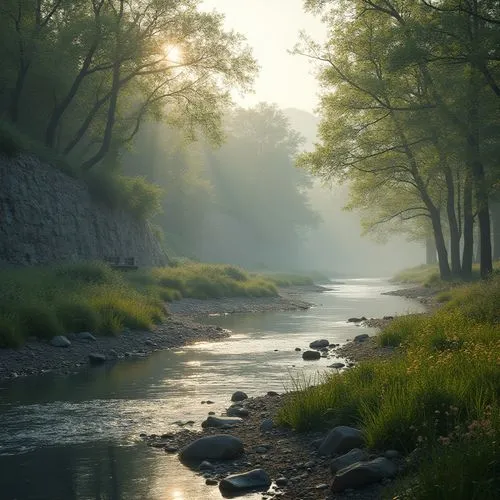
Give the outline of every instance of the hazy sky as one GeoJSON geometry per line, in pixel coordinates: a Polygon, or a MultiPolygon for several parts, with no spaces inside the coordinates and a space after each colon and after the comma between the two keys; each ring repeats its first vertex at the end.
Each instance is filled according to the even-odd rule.
{"type": "Polygon", "coordinates": [[[282,108],[295,107],[311,112],[317,105],[318,86],[315,79],[313,68],[306,58],[288,54],[286,50],[291,50],[298,40],[300,31],[304,30],[316,40],[322,41],[325,36],[325,28],[317,18],[303,11],[303,0],[202,0],[205,10],[215,10],[226,15],[226,28],[235,30],[245,35],[261,68],[260,73],[255,85],[255,93],[243,99],[235,96],[240,105],[251,106],[260,101],[275,102],[282,108]]]}

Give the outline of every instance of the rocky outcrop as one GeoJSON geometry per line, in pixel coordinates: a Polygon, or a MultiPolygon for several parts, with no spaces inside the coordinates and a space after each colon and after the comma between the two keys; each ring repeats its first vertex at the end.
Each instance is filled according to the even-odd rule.
{"type": "Polygon", "coordinates": [[[0,265],[28,265],[85,260],[102,260],[109,257],[133,258],[138,266],[152,266],[165,265],[168,260],[159,242],[146,222],[141,222],[124,210],[115,210],[93,200],[85,184],[31,157],[22,157],[10,159],[0,155],[0,265]]]}
{"type": "Polygon", "coordinates": [[[231,475],[222,480],[219,484],[220,490],[224,493],[234,494],[248,490],[261,489],[267,489],[271,484],[271,480],[268,474],[263,469],[257,469],[244,473],[231,475]]]}

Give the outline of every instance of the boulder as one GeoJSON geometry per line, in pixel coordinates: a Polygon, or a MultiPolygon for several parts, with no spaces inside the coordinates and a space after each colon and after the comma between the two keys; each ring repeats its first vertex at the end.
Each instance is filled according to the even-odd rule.
{"type": "Polygon", "coordinates": [[[305,360],[316,360],[320,359],[321,355],[318,351],[304,351],[302,355],[302,358],[305,360]]]}
{"type": "Polygon", "coordinates": [[[222,480],[219,484],[219,488],[223,494],[233,494],[249,490],[262,489],[267,489],[271,484],[271,480],[268,474],[262,469],[255,469],[245,473],[231,475],[222,480]]]}
{"type": "Polygon", "coordinates": [[[363,342],[369,339],[369,335],[367,334],[360,334],[354,337],[354,342],[363,342]]]}
{"type": "Polygon", "coordinates": [[[96,341],[96,337],[89,332],[80,332],[76,334],[76,338],[79,340],[88,341],[96,341]]]}
{"type": "Polygon", "coordinates": [[[337,362],[330,365],[329,364],[329,368],[340,369],[344,368],[345,366],[345,364],[340,362],[337,362]]]}
{"type": "Polygon", "coordinates": [[[349,489],[359,488],[382,480],[388,478],[394,477],[398,470],[397,466],[386,458],[380,457],[368,462],[358,462],[337,472],[332,481],[332,491],[337,492],[349,489]]]}
{"type": "Polygon", "coordinates": [[[231,398],[231,401],[235,402],[242,401],[246,399],[248,399],[248,397],[246,393],[242,391],[237,391],[235,392],[234,392],[231,398]]]}
{"type": "Polygon", "coordinates": [[[245,408],[243,408],[236,406],[230,406],[226,411],[227,416],[232,417],[246,417],[249,415],[249,411],[245,408]]]}
{"type": "Polygon", "coordinates": [[[318,451],[320,455],[327,455],[327,456],[340,453],[341,454],[345,453],[353,449],[363,446],[364,442],[364,438],[362,433],[360,430],[346,426],[339,426],[332,429],[325,438],[320,446],[318,451]]]}
{"type": "Polygon", "coordinates": [[[238,417],[222,417],[208,416],[206,420],[202,422],[201,426],[204,428],[210,428],[208,427],[219,428],[229,426],[239,425],[243,420],[238,417]]]}
{"type": "Polygon", "coordinates": [[[229,460],[237,458],[243,454],[244,450],[243,442],[239,439],[230,435],[224,434],[202,437],[192,442],[182,449],[179,454],[179,459],[185,463],[200,463],[206,460],[229,460]]]}
{"type": "Polygon", "coordinates": [[[329,346],[329,341],[325,339],[319,339],[321,340],[316,340],[310,343],[309,346],[312,349],[321,349],[329,346]]]}
{"type": "Polygon", "coordinates": [[[368,453],[364,450],[357,448],[355,448],[345,454],[333,459],[330,463],[330,471],[334,474],[340,470],[350,466],[358,462],[367,461],[369,457],[368,453]]]}
{"type": "Polygon", "coordinates": [[[97,365],[105,363],[107,358],[104,354],[98,353],[91,353],[88,355],[89,363],[93,365],[97,365]]]}
{"type": "Polygon", "coordinates": [[[50,345],[57,347],[68,347],[72,344],[71,343],[67,338],[68,337],[61,335],[57,335],[59,336],[54,336],[50,341],[50,345]]]}

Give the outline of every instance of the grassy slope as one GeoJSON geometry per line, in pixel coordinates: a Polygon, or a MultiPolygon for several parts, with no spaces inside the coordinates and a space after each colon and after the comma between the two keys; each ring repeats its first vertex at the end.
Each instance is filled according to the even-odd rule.
{"type": "Polygon", "coordinates": [[[396,448],[406,453],[416,448],[422,448],[426,456],[417,472],[418,482],[408,493],[404,481],[392,493],[400,498],[425,499],[484,499],[495,498],[500,484],[500,461],[498,441],[500,429],[500,276],[488,282],[459,287],[448,291],[448,303],[431,316],[411,316],[397,319],[378,336],[382,345],[404,345],[403,355],[386,361],[363,363],[344,374],[327,376],[317,387],[304,380],[295,380],[295,388],[300,391],[292,395],[279,416],[281,422],[299,429],[330,426],[342,424],[358,426],[363,429],[369,446],[375,449],[396,448]]]}
{"type": "Polygon", "coordinates": [[[180,299],[184,297],[204,299],[237,296],[260,297],[277,295],[277,286],[307,283],[312,281],[301,276],[283,275],[266,276],[250,274],[235,266],[188,263],[173,267],[123,272],[114,271],[104,264],[88,262],[59,266],[0,270],[0,347],[13,347],[21,345],[29,335],[44,338],[74,331],[91,331],[100,334],[117,334],[125,327],[136,329],[150,329],[154,324],[162,321],[166,316],[164,302],[180,299]]]}

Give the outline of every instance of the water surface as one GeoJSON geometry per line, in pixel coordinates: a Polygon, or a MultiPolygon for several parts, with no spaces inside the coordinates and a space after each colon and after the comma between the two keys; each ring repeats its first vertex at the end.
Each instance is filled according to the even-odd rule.
{"type": "Polygon", "coordinates": [[[181,349],[158,352],[146,359],[128,359],[115,364],[91,368],[69,376],[45,376],[0,383],[0,498],[8,500],[43,499],[57,500],[88,499],[114,499],[190,500],[222,498],[217,488],[205,486],[203,481],[181,465],[175,457],[145,446],[138,437],[141,432],[162,433],[179,429],[176,421],[194,420],[197,428],[210,410],[220,412],[228,406],[232,391],[243,390],[253,397],[271,390],[282,392],[289,384],[291,376],[300,373],[313,376],[327,368],[335,359],[304,362],[295,347],[305,348],[313,339],[326,338],[332,343],[342,343],[360,333],[360,327],[345,322],[351,316],[377,317],[424,310],[420,304],[400,297],[380,294],[395,287],[382,279],[352,280],[333,285],[325,293],[307,293],[302,298],[316,305],[306,311],[211,316],[201,320],[232,330],[233,336],[220,342],[200,343],[181,349]],[[200,404],[206,400],[214,401],[213,405],[200,404]]]}

